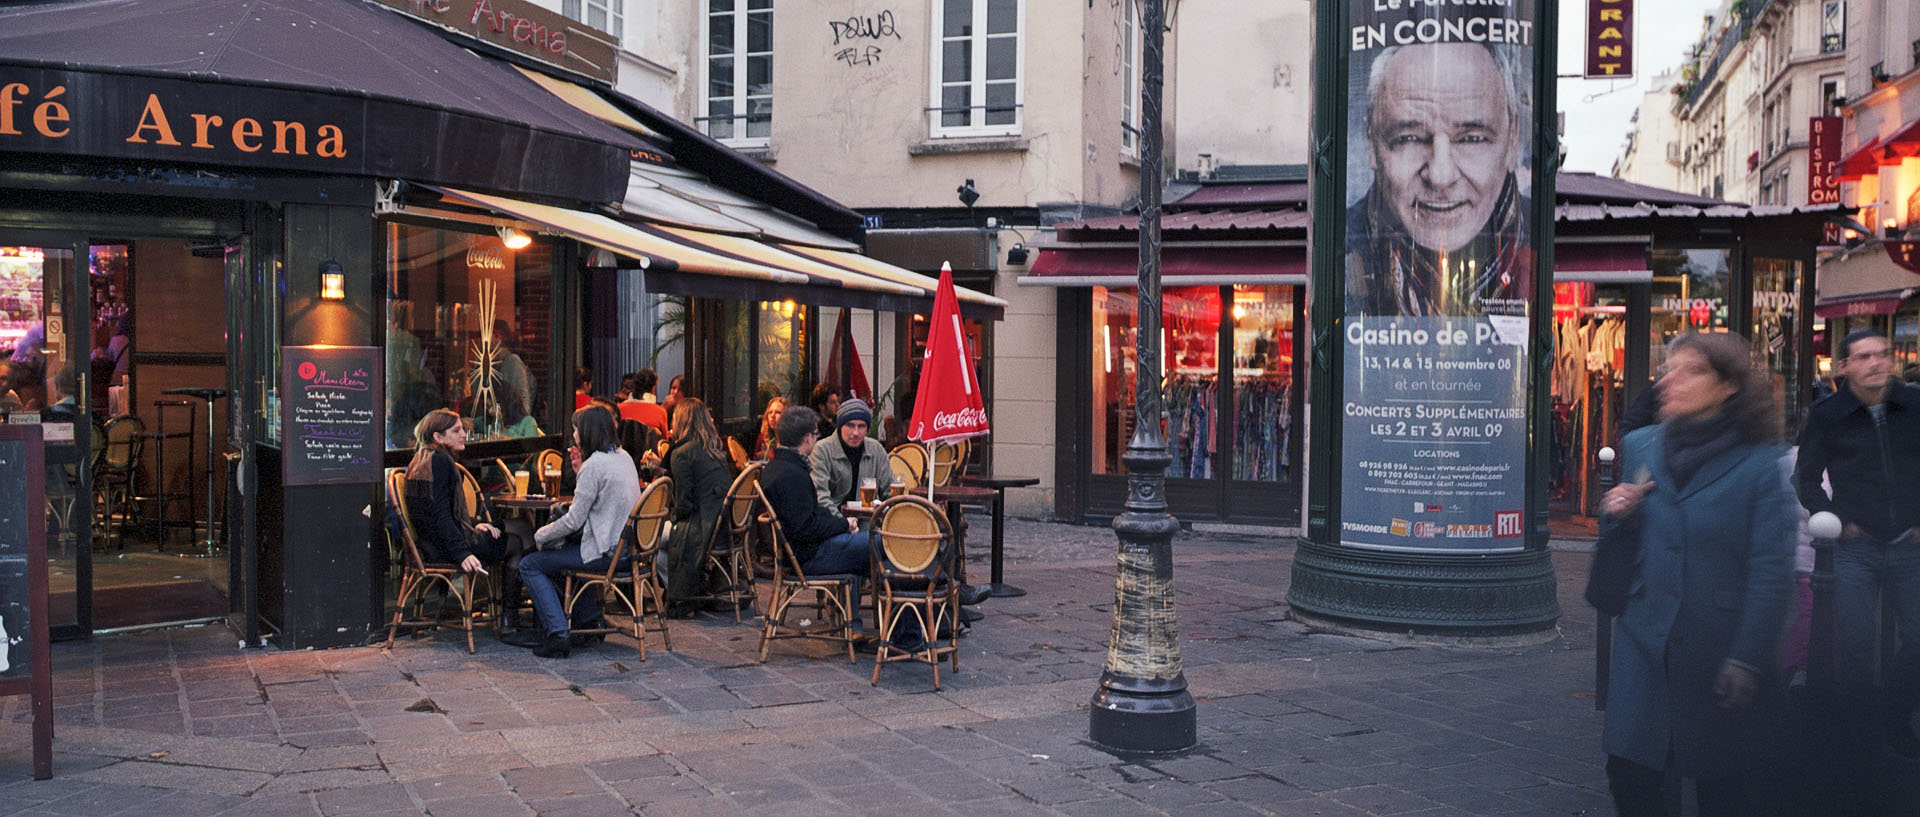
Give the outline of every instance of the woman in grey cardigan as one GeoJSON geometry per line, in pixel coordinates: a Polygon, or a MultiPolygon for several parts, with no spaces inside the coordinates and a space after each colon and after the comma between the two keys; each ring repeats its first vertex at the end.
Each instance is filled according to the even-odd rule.
{"type": "MultiPolygon", "coordinates": [[[[535,531],[534,538],[541,550],[523,557],[518,570],[534,605],[540,629],[532,638],[516,639],[523,646],[533,646],[535,655],[546,658],[567,657],[573,645],[566,611],[555,584],[565,571],[574,569],[605,570],[641,493],[637,470],[630,456],[621,448],[611,415],[599,407],[591,405],[576,411],[572,419],[577,478],[573,502],[564,515],[535,531]]],[[[602,624],[596,594],[586,593],[576,603],[571,620],[584,629],[602,624]]]]}

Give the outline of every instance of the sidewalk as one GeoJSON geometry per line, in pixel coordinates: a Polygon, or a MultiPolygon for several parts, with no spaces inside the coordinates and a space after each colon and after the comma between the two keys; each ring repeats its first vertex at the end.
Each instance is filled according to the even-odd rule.
{"type": "MultiPolygon", "coordinates": [[[[673,653],[653,641],[643,663],[625,636],[552,662],[483,637],[473,657],[453,632],[400,640],[390,652],[373,647],[316,652],[242,651],[222,627],[160,631],[56,645],[56,779],[30,781],[25,698],[6,699],[0,738],[0,814],[99,815],[615,815],[1099,815],[1610,815],[1592,700],[1593,615],[1577,595],[1586,555],[1555,552],[1563,610],[1560,638],[1536,647],[1494,650],[1402,646],[1312,631],[1286,618],[1292,540],[1253,533],[1183,532],[1174,544],[1185,675],[1200,706],[1200,747],[1175,758],[1117,758],[1086,743],[1087,707],[1103,665],[1111,613],[1114,537],[1110,529],[1012,521],[1008,524],[1007,580],[1030,595],[989,600],[938,694],[924,665],[890,665],[874,688],[869,660],[851,665],[823,646],[780,643],[758,664],[756,627],[719,614],[672,624],[673,653]]],[[[968,573],[985,581],[984,553],[968,573]]]]}

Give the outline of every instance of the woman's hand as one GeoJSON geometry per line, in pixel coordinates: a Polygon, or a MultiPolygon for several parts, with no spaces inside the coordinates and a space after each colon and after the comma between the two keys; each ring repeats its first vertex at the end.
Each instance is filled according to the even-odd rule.
{"type": "Polygon", "coordinates": [[[474,530],[487,534],[493,538],[499,538],[502,534],[500,529],[488,523],[479,523],[474,526],[474,530]]]}
{"type": "Polygon", "coordinates": [[[476,556],[471,554],[462,560],[460,567],[463,571],[469,573],[482,572],[482,561],[476,556]]]}
{"type": "Polygon", "coordinates": [[[1656,483],[1648,481],[1637,484],[1624,483],[1617,485],[1605,494],[1602,506],[1603,511],[1610,516],[1619,517],[1632,513],[1644,499],[1647,494],[1655,487],[1656,483]]]}
{"type": "Polygon", "coordinates": [[[569,461],[574,471],[578,473],[582,466],[584,458],[581,449],[577,446],[570,446],[568,450],[568,455],[569,461]]]}
{"type": "Polygon", "coordinates": [[[1713,687],[1718,706],[1723,709],[1733,710],[1744,709],[1752,703],[1758,688],[1758,677],[1755,672],[1728,661],[1722,665],[1713,687]]]}
{"type": "Polygon", "coordinates": [[[660,456],[653,451],[646,451],[642,453],[641,460],[642,465],[658,466],[661,462],[660,456]]]}

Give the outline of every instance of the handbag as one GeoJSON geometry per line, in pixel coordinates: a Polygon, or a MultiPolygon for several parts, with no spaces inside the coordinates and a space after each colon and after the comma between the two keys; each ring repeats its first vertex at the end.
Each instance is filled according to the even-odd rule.
{"type": "Polygon", "coordinates": [[[1632,584],[1637,574],[1637,560],[1642,538],[1641,515],[1636,512],[1602,527],[1594,551],[1584,595],[1586,600],[1598,611],[1609,616],[1619,616],[1624,612],[1632,584]]]}

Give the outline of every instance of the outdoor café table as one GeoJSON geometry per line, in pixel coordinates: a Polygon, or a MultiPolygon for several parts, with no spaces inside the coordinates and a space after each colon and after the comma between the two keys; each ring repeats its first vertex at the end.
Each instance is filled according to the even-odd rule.
{"type": "MultiPolygon", "coordinates": [[[[968,528],[962,509],[963,505],[990,505],[998,494],[995,489],[972,485],[946,485],[932,487],[932,500],[942,505],[952,527],[956,551],[956,578],[961,584],[962,605],[970,605],[984,599],[985,593],[974,594],[974,588],[965,580],[966,533],[968,528]]],[[[982,615],[970,606],[962,606],[962,619],[969,623],[980,619],[982,615]]]]}
{"type": "Polygon", "coordinates": [[[995,494],[991,507],[992,529],[990,582],[987,586],[991,597],[1015,597],[1025,595],[1025,590],[1003,583],[1004,497],[1005,489],[1012,487],[1028,487],[1040,484],[1039,478],[1020,476],[978,476],[974,477],[962,477],[963,484],[990,488],[995,494]]]}

